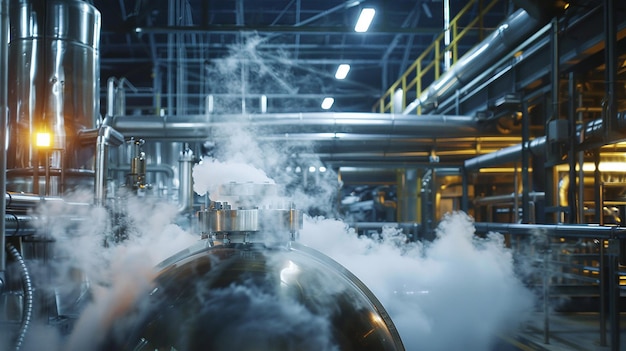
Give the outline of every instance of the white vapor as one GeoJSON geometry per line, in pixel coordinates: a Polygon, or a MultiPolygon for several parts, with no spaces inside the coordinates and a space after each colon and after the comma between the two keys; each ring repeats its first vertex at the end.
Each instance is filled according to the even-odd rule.
{"type": "Polygon", "coordinates": [[[448,214],[437,228],[437,239],[430,243],[404,243],[403,235],[391,229],[386,229],[380,238],[359,237],[341,221],[318,218],[308,218],[300,235],[300,242],[326,254],[350,270],[369,287],[385,307],[397,328],[407,350],[489,350],[498,336],[514,330],[525,320],[533,306],[533,295],[515,275],[512,254],[504,245],[502,237],[491,233],[485,240],[475,236],[471,219],[465,213],[448,214]]]}
{"type": "Polygon", "coordinates": [[[222,162],[218,160],[208,158],[204,158],[203,163],[194,166],[192,173],[194,181],[194,191],[199,195],[205,195],[207,192],[213,194],[217,192],[220,186],[225,184],[225,180],[228,180],[226,184],[230,182],[239,183],[270,184],[274,184],[274,180],[268,177],[265,172],[245,163],[235,162],[222,162]]]}
{"type": "MultiPolygon", "coordinates": [[[[39,219],[39,230],[54,239],[52,255],[45,264],[31,261],[29,265],[41,264],[42,268],[31,270],[32,279],[36,288],[54,289],[61,293],[60,300],[78,304],[68,308],[69,313],[81,313],[70,336],[62,335],[56,327],[49,325],[41,325],[40,321],[34,320],[22,347],[22,351],[39,350],[61,351],[93,349],[109,326],[134,303],[139,294],[144,293],[156,273],[155,266],[166,258],[198,241],[200,236],[188,233],[174,223],[177,213],[176,205],[150,201],[130,196],[124,203],[122,223],[128,238],[118,243],[113,241],[115,228],[111,228],[111,218],[105,209],[86,205],[66,205],[52,201],[37,209],[35,214],[39,219]]],[[[65,202],[89,204],[93,197],[88,193],[75,193],[64,198],[65,202]]],[[[11,344],[11,336],[0,335],[0,349],[11,344]]]]}

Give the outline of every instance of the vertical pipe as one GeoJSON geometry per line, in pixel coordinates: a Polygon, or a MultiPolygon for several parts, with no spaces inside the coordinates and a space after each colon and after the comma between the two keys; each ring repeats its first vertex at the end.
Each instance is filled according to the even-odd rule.
{"type": "Polygon", "coordinates": [[[246,70],[247,67],[244,59],[241,62],[240,76],[241,82],[241,112],[242,114],[246,114],[246,92],[247,86],[246,81],[247,77],[246,70]]]}
{"type": "Polygon", "coordinates": [[[469,192],[468,185],[469,187],[468,175],[469,177],[468,172],[463,166],[462,171],[462,196],[461,207],[462,211],[466,212],[466,214],[469,210],[469,192]]]}
{"type": "MultiPolygon", "coordinates": [[[[556,197],[558,185],[555,175],[555,169],[554,165],[560,158],[559,144],[549,142],[546,148],[546,165],[544,169],[546,182],[545,195],[546,206],[549,210],[546,216],[547,223],[557,223],[560,216],[560,211],[556,197]]],[[[559,65],[558,18],[552,18],[551,55],[551,88],[552,109],[551,114],[546,124],[547,131],[550,132],[549,124],[553,121],[559,120],[560,115],[559,106],[560,90],[559,84],[560,80],[559,69],[559,65]]],[[[550,134],[546,137],[550,141],[550,134]]]]}
{"type": "Polygon", "coordinates": [[[96,144],[95,176],[94,185],[94,205],[102,207],[106,206],[107,188],[106,177],[108,173],[108,152],[110,146],[119,146],[124,140],[122,135],[106,124],[108,120],[105,120],[103,125],[99,129],[96,144]]]}
{"type": "Polygon", "coordinates": [[[617,59],[615,47],[617,40],[615,20],[616,16],[616,12],[614,0],[604,0],[605,48],[605,62],[606,68],[605,72],[606,86],[606,96],[604,108],[603,124],[605,137],[607,142],[611,142],[611,132],[618,126],[615,102],[615,85],[617,68],[616,63],[617,59]]]}
{"type": "Polygon", "coordinates": [[[399,189],[402,189],[402,196],[399,200],[399,210],[397,214],[398,221],[405,222],[413,222],[418,220],[419,204],[419,188],[418,186],[419,178],[417,169],[405,169],[402,171],[398,172],[398,182],[399,189]]]}
{"type": "Polygon", "coordinates": [[[193,209],[193,187],[192,172],[194,160],[194,156],[192,150],[185,144],[179,158],[179,197],[178,211],[183,214],[189,212],[193,209]]]}
{"type": "Polygon", "coordinates": [[[153,89],[154,93],[153,98],[154,114],[159,115],[162,107],[161,98],[162,89],[161,84],[161,73],[158,65],[155,63],[152,70],[153,74],[152,73],[153,79],[153,89]]]}
{"type": "MultiPolygon", "coordinates": [[[[585,214],[585,207],[584,200],[585,202],[584,189],[585,191],[584,182],[584,171],[583,167],[584,163],[584,151],[578,151],[578,184],[579,188],[578,193],[578,199],[579,223],[583,224],[586,223],[585,214]]],[[[583,103],[582,95],[580,89],[577,89],[577,93],[576,98],[578,102],[578,107],[582,107],[583,103]]],[[[583,113],[579,111],[578,116],[578,121],[582,126],[583,117],[583,113]]],[[[583,134],[582,132],[580,137],[582,140],[583,134]]]]}
{"type": "Polygon", "coordinates": [[[106,137],[102,132],[108,126],[102,126],[97,137],[96,148],[96,156],[94,188],[94,202],[96,206],[103,207],[105,206],[106,196],[106,175],[107,171],[108,147],[106,137]]]}
{"type": "Polygon", "coordinates": [[[619,239],[615,238],[609,239],[609,255],[608,259],[609,271],[609,314],[610,336],[611,339],[610,346],[611,351],[620,351],[620,312],[619,308],[620,296],[619,273],[619,264],[618,260],[619,256],[619,239]]]}
{"type": "Polygon", "coordinates": [[[115,94],[116,82],[116,78],[112,77],[110,77],[107,81],[107,106],[106,115],[110,117],[114,115],[115,105],[115,94]]]}
{"type": "Polygon", "coordinates": [[[593,153],[594,159],[594,198],[596,206],[595,207],[595,223],[603,224],[603,204],[601,184],[601,178],[599,169],[600,157],[600,153],[599,149],[595,149],[593,153]]]}
{"type": "Polygon", "coordinates": [[[549,237],[546,236],[546,241],[547,241],[544,253],[544,262],[543,266],[544,270],[543,281],[543,296],[544,302],[543,306],[544,310],[544,343],[549,344],[550,325],[549,322],[549,311],[550,313],[549,304],[550,289],[549,285],[550,283],[549,262],[550,256],[549,241],[549,237]]]}
{"type": "Polygon", "coordinates": [[[530,218],[530,212],[529,201],[530,203],[529,193],[530,189],[529,172],[530,155],[529,153],[530,125],[528,111],[528,103],[523,97],[522,102],[522,161],[521,159],[522,167],[522,223],[531,223],[530,218]]]}
{"type": "MultiPolygon", "coordinates": [[[[174,32],[167,33],[167,92],[166,90],[167,98],[167,115],[174,115],[175,111],[174,110],[174,76],[173,78],[174,72],[173,68],[174,56],[174,32]]],[[[168,5],[168,26],[175,26],[175,0],[169,0],[168,5]]]]}
{"type": "Polygon", "coordinates": [[[600,346],[607,346],[606,333],[606,283],[607,285],[606,276],[607,273],[606,268],[606,264],[605,249],[604,245],[605,241],[603,238],[599,240],[600,245],[599,250],[599,286],[600,290],[599,313],[600,341],[600,346]]]}
{"type": "Polygon", "coordinates": [[[576,130],[576,97],[575,99],[576,89],[574,73],[570,71],[568,83],[568,94],[569,96],[568,111],[569,128],[568,133],[569,138],[568,153],[569,176],[568,195],[568,222],[572,224],[578,222],[577,217],[576,188],[576,140],[575,136],[576,130]]]}
{"type": "Polygon", "coordinates": [[[514,203],[514,207],[513,222],[518,224],[519,220],[519,173],[517,165],[517,162],[514,162],[514,197],[513,199],[514,203]]]}
{"type": "Polygon", "coordinates": [[[3,148],[0,152],[0,192],[3,194],[0,197],[0,207],[2,211],[0,226],[0,294],[3,290],[5,281],[6,257],[5,252],[5,224],[6,200],[4,195],[6,192],[6,173],[7,163],[6,161],[7,153],[5,148],[7,135],[8,101],[8,55],[9,27],[8,0],[0,0],[0,144],[3,148]]]}
{"type": "Polygon", "coordinates": [[[123,77],[119,79],[117,88],[114,91],[115,96],[114,101],[114,107],[113,114],[116,115],[122,116],[126,114],[126,107],[125,84],[129,84],[126,78],[123,77]]]}
{"type": "Polygon", "coordinates": [[[45,158],[44,163],[44,195],[49,197],[50,193],[50,184],[51,180],[50,173],[51,161],[50,163],[51,156],[49,150],[45,150],[43,153],[45,158]]]}

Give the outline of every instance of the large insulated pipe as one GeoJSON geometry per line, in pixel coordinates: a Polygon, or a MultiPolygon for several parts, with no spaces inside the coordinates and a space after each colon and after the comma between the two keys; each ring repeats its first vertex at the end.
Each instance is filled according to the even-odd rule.
{"type": "MultiPolygon", "coordinates": [[[[519,144],[504,148],[503,148],[495,152],[483,155],[466,160],[464,164],[465,169],[469,171],[498,165],[519,160],[521,157],[524,144],[519,144]]],[[[543,155],[545,151],[545,137],[540,137],[528,142],[527,144],[527,149],[531,151],[532,154],[543,155]]]]}
{"type": "Polygon", "coordinates": [[[615,239],[613,238],[626,239],[626,228],[621,227],[607,226],[582,225],[572,224],[529,224],[507,223],[478,222],[473,224],[477,233],[497,232],[503,234],[528,235],[532,235],[538,232],[545,233],[545,235],[555,237],[561,236],[573,238],[615,239]]]}
{"type": "MultiPolygon", "coordinates": [[[[34,173],[38,167],[38,150],[33,141],[35,132],[48,132],[52,138],[49,152],[50,166],[54,169],[88,169],[91,165],[91,157],[85,153],[75,152],[79,145],[78,131],[92,127],[99,114],[99,64],[100,14],[89,2],[74,0],[10,0],[10,17],[9,66],[13,68],[8,73],[11,84],[8,90],[9,112],[9,136],[7,166],[9,170],[19,169],[34,173]]],[[[15,176],[7,181],[7,190],[33,192],[33,186],[21,188],[22,184],[32,182],[32,175],[15,176]]],[[[60,185],[54,192],[60,193],[60,185]]]]}
{"type": "Polygon", "coordinates": [[[455,64],[416,99],[408,105],[402,114],[413,114],[420,105],[423,113],[436,108],[439,103],[451,96],[458,89],[472,80],[511,50],[518,45],[532,33],[540,28],[543,23],[532,17],[524,9],[519,9],[510,16],[488,37],[458,60],[455,64]]]}
{"type": "MultiPolygon", "coordinates": [[[[6,145],[7,134],[6,133],[6,124],[8,112],[7,94],[8,84],[8,46],[4,43],[8,43],[9,33],[9,25],[8,0],[0,0],[0,145],[6,145]]],[[[5,219],[1,215],[0,224],[0,293],[2,293],[5,282],[6,259],[5,250],[5,219]]],[[[7,154],[4,147],[0,154],[0,192],[6,193],[6,162],[7,154]]],[[[6,207],[6,200],[0,196],[0,208],[4,214],[6,207]]]]}
{"type": "MultiPolygon", "coordinates": [[[[465,161],[464,166],[466,170],[476,170],[483,168],[490,167],[520,160],[522,156],[523,144],[519,144],[504,148],[495,152],[479,156],[465,161]]],[[[603,140],[604,132],[603,123],[603,119],[597,119],[587,123],[576,132],[576,140],[581,144],[589,142],[597,142],[603,140]]],[[[532,154],[543,155],[545,151],[546,143],[546,137],[539,137],[528,142],[528,148],[532,154]]],[[[626,112],[622,112],[617,114],[615,130],[626,130],[626,112]]]]}
{"type": "Polygon", "coordinates": [[[410,135],[414,137],[442,137],[500,135],[493,126],[482,124],[473,117],[464,116],[424,115],[419,118],[404,115],[373,113],[294,113],[292,114],[231,115],[213,115],[209,118],[205,115],[170,116],[123,116],[107,117],[103,123],[116,129],[124,135],[153,140],[205,140],[209,137],[219,137],[223,131],[219,128],[232,128],[237,126],[250,127],[263,135],[310,133],[325,133],[329,135],[352,134],[367,134],[410,135]]]}
{"type": "Polygon", "coordinates": [[[76,202],[68,201],[60,197],[42,196],[35,194],[26,194],[22,193],[6,192],[5,194],[6,212],[12,213],[15,212],[26,212],[44,204],[53,204],[73,206],[79,206],[86,207],[90,205],[90,204],[82,202],[76,202]]]}

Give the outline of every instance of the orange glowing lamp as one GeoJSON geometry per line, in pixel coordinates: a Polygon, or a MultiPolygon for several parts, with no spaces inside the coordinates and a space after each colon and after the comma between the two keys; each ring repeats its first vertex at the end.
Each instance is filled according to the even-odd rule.
{"type": "Polygon", "coordinates": [[[40,148],[49,148],[51,145],[51,137],[50,133],[44,132],[37,132],[35,138],[35,145],[40,148]]]}

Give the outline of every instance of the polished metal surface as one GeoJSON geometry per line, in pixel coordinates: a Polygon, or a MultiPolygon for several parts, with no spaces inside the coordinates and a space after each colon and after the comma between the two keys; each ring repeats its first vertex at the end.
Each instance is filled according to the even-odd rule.
{"type": "Polygon", "coordinates": [[[540,27],[542,23],[529,15],[525,10],[520,9],[515,12],[505,21],[489,36],[482,42],[474,47],[461,58],[447,71],[416,99],[408,105],[403,114],[409,114],[414,113],[420,105],[423,112],[436,110],[438,104],[454,93],[458,89],[468,83],[501,57],[540,27]]]}
{"type": "Polygon", "coordinates": [[[319,113],[295,113],[244,115],[196,115],[174,116],[119,116],[107,117],[103,123],[112,127],[126,135],[155,140],[205,140],[209,138],[220,139],[220,133],[227,129],[219,128],[254,127],[256,132],[263,136],[279,136],[284,137],[286,133],[296,135],[302,133],[318,133],[320,138],[330,139],[347,134],[346,136],[364,134],[389,135],[390,138],[410,135],[414,137],[450,137],[484,135],[501,135],[493,126],[481,124],[475,117],[466,116],[423,115],[418,118],[411,116],[375,113],[341,113],[321,112],[319,113]]]}
{"type": "MultiPolygon", "coordinates": [[[[44,161],[39,161],[38,150],[33,144],[33,135],[37,132],[50,132],[52,144],[47,158],[52,169],[87,169],[92,155],[79,153],[78,131],[85,128],[92,128],[99,114],[99,56],[100,14],[92,5],[82,1],[69,1],[15,0],[10,2],[10,19],[9,66],[13,68],[9,72],[9,136],[7,166],[9,170],[29,170],[32,175],[33,169],[44,165],[44,161]]],[[[33,186],[18,190],[33,192],[33,186]]],[[[7,185],[8,190],[13,190],[10,178],[7,185]]],[[[63,175],[56,175],[55,182],[60,183],[59,178],[63,175]]]]}
{"type": "Polygon", "coordinates": [[[206,247],[207,242],[200,242],[195,249],[188,250],[163,263],[151,291],[146,291],[132,308],[127,308],[105,331],[105,343],[98,350],[310,350],[404,350],[403,345],[395,327],[383,307],[368,289],[353,275],[331,259],[314,250],[293,242],[275,246],[252,244],[235,244],[206,247]]]}
{"type": "Polygon", "coordinates": [[[222,243],[239,242],[280,242],[294,239],[296,232],[302,228],[303,222],[303,213],[295,208],[242,208],[232,209],[227,202],[213,202],[210,207],[199,212],[199,220],[203,235],[210,237],[213,241],[222,243]]]}

